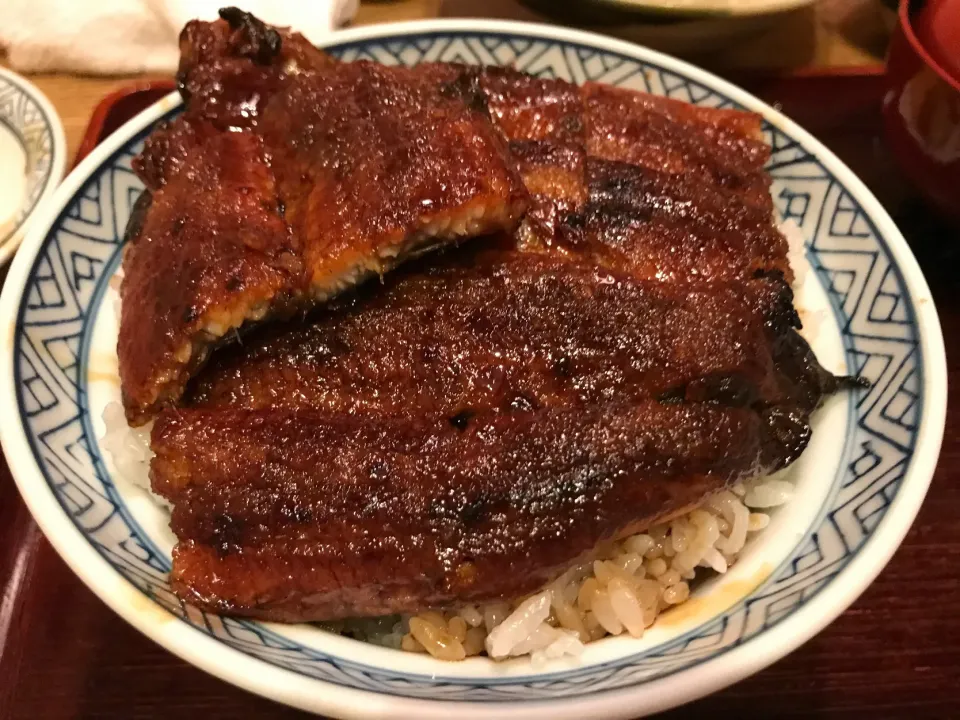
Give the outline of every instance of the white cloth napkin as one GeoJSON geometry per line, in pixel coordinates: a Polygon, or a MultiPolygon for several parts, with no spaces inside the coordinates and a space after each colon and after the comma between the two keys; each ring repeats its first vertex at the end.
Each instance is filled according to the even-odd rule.
{"type": "Polygon", "coordinates": [[[94,74],[123,74],[147,72],[174,72],[179,59],[178,36],[184,24],[192,19],[214,20],[221,6],[234,5],[252,13],[267,23],[277,26],[292,26],[315,44],[336,27],[350,20],[356,12],[359,0],[2,0],[3,9],[0,13],[0,45],[6,47],[11,68],[22,72],[67,71],[94,74]]]}

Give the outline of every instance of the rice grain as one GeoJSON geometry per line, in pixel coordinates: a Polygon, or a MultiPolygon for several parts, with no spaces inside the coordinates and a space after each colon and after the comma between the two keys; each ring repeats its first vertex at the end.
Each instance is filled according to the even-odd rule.
{"type": "Polygon", "coordinates": [[[442,660],[457,661],[465,658],[466,654],[460,641],[455,638],[444,628],[437,625],[418,616],[410,619],[410,630],[412,635],[432,656],[442,660]]]}

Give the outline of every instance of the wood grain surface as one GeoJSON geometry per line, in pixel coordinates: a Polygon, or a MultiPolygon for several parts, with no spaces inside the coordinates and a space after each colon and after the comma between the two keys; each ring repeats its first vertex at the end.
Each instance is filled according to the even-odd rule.
{"type": "MultiPolygon", "coordinates": [[[[892,213],[911,244],[931,285],[946,339],[950,389],[947,426],[938,470],[920,515],[888,567],[858,601],[822,633],[794,653],[759,674],[713,696],[660,716],[664,718],[960,718],[960,416],[960,282],[956,268],[960,259],[960,232],[932,215],[913,195],[889,158],[877,126],[883,79],[873,74],[786,81],[738,78],[767,100],[778,103],[840,155],[868,183],[892,213]]],[[[123,720],[130,718],[296,718],[304,715],[248,694],[200,672],[149,641],[113,614],[70,572],[42,536],[17,495],[7,466],[0,467],[0,718],[105,718],[123,720]]],[[[64,116],[72,149],[77,147],[89,116],[101,95],[129,83],[130,79],[81,79],[50,75],[39,82],[64,116]]],[[[368,21],[416,16],[440,5],[432,0],[364,5],[359,20],[368,21]]]]}

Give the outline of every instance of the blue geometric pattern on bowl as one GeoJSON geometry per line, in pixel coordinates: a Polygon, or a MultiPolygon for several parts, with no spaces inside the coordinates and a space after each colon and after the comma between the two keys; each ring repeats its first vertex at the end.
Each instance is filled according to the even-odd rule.
{"type": "Polygon", "coordinates": [[[26,159],[25,170],[25,195],[19,208],[11,219],[10,225],[0,232],[0,246],[15,235],[38,201],[52,171],[54,138],[52,122],[31,94],[16,78],[0,74],[0,123],[10,131],[22,147],[26,159]]]}
{"type": "MultiPolygon", "coordinates": [[[[808,256],[830,300],[842,334],[849,369],[872,380],[872,388],[850,400],[853,415],[842,468],[816,526],[788,560],[767,581],[729,611],[681,637],[638,654],[599,665],[525,678],[437,678],[386,671],[328,655],[280,636],[253,622],[212,616],[184,606],[170,591],[166,576],[171,560],[155,548],[124,507],[103,465],[87,412],[84,381],[92,319],[118,259],[122,232],[141,185],[129,166],[149,128],[112,156],[72,200],[49,233],[33,267],[19,313],[15,353],[20,408],[36,458],[57,498],[82,533],[112,566],[140,590],[176,616],[234,648],[277,666],[335,684],[384,693],[449,700],[510,701],[577,696],[657,678],[711,659],[775,625],[824,588],[862,548],[896,496],[911,459],[922,410],[922,363],[911,301],[885,242],[847,189],[796,140],[768,125],[765,131],[774,151],[770,163],[774,197],[781,217],[795,220],[808,240],[808,256]]],[[[367,58],[390,64],[436,60],[512,65],[539,75],[576,81],[595,80],[665,95],[704,106],[736,106],[729,98],[673,72],[615,53],[580,45],[511,34],[440,32],[345,44],[331,49],[345,60],[367,58]]]]}

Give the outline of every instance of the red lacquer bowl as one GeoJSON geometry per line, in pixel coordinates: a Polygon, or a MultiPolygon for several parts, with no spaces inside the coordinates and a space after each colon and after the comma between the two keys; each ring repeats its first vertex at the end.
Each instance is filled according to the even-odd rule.
{"type": "Polygon", "coordinates": [[[960,221],[960,77],[951,71],[960,61],[960,47],[943,39],[960,37],[960,0],[923,1],[919,0],[900,0],[899,23],[891,42],[887,64],[888,90],[884,98],[883,109],[885,131],[891,150],[910,179],[937,208],[960,221]]]}

